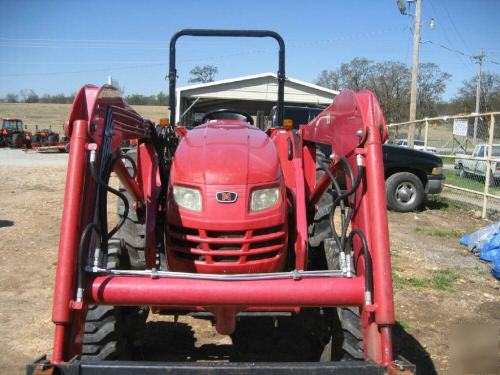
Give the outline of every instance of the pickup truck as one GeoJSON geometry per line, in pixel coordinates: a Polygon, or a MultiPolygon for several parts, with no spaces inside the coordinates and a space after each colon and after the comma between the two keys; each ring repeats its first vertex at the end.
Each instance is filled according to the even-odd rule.
{"type": "MultiPolygon", "coordinates": [[[[435,147],[429,146],[425,147],[425,145],[424,141],[415,139],[413,149],[421,151],[426,151],[432,153],[437,153],[437,148],[435,147]]],[[[397,140],[396,144],[400,146],[408,148],[409,143],[407,139],[400,139],[402,140],[397,140]]]]}
{"type": "MultiPolygon", "coordinates": [[[[467,177],[484,178],[487,168],[488,163],[486,159],[488,156],[489,146],[486,144],[479,144],[475,146],[472,155],[462,154],[457,154],[455,161],[455,169],[457,169],[460,177],[464,178],[467,177]]],[[[500,178],[500,144],[493,144],[492,147],[491,178],[490,182],[494,185],[495,180],[500,178]]]]}
{"type": "MultiPolygon", "coordinates": [[[[408,148],[403,146],[383,144],[383,153],[384,169],[386,184],[386,193],[387,207],[393,211],[404,212],[410,212],[420,207],[428,194],[438,194],[442,191],[445,178],[442,172],[443,163],[441,158],[431,153],[408,148]]],[[[292,120],[294,129],[298,129],[300,124],[306,124],[321,112],[323,108],[291,106],[284,106],[284,118],[292,120]]],[[[320,145],[319,150],[326,156],[331,155],[331,145],[320,145]]],[[[275,109],[273,108],[270,117],[273,125],[275,125],[275,109]]]]}

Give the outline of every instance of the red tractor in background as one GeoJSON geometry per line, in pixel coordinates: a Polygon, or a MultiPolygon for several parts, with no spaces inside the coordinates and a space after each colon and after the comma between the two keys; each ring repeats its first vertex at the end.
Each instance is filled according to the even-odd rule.
{"type": "Polygon", "coordinates": [[[58,133],[54,132],[51,127],[39,130],[37,125],[36,127],[36,131],[32,138],[31,147],[34,151],[41,152],[57,151],[60,152],[69,152],[70,143],[69,141],[69,137],[65,136],[60,137],[58,133]]]}
{"type": "Polygon", "coordinates": [[[30,147],[31,143],[31,133],[24,129],[22,120],[17,118],[1,118],[2,124],[0,131],[0,147],[5,147],[22,148],[23,146],[30,147]]]}
{"type": "Polygon", "coordinates": [[[295,131],[283,116],[285,77],[285,45],[280,35],[272,31],[186,29],[175,34],[170,41],[170,122],[157,133],[154,124],[138,115],[112,86],[84,86],[77,94],[66,125],[70,149],[52,317],[55,327],[53,355],[28,366],[28,372],[56,370],[60,373],[164,373],[169,372],[234,373],[406,373],[412,366],[393,358],[391,328],[395,321],[381,145],[387,137],[386,124],[375,96],[369,92],[344,91],[318,116],[295,131]],[[200,125],[189,131],[175,122],[176,42],[182,36],[272,37],[279,43],[277,126],[264,131],[254,127],[252,117],[236,110],[220,109],[206,114],[200,125]],[[103,361],[107,359],[129,359],[149,312],[175,315],[202,313],[212,319],[219,334],[234,333],[238,316],[289,314],[309,325],[310,337],[319,349],[311,359],[319,363],[167,363],[103,361]],[[107,193],[118,196],[120,221],[114,227],[108,228],[107,193]],[[136,153],[121,154],[120,146],[124,140],[137,140],[136,153]],[[118,190],[108,184],[112,171],[119,177],[122,188],[118,190]],[[329,144],[333,151],[329,156],[316,151],[318,144],[329,144]],[[346,180],[346,189],[339,189],[338,178],[346,180]]]}
{"type": "Polygon", "coordinates": [[[36,126],[36,130],[32,137],[32,145],[40,147],[47,146],[52,146],[56,145],[59,141],[59,134],[55,132],[50,128],[38,129],[38,126],[36,126]]]}

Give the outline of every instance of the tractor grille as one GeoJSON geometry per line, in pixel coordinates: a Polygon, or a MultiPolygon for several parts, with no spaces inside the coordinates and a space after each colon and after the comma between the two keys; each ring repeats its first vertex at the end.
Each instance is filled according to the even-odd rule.
{"type": "Polygon", "coordinates": [[[175,226],[169,224],[167,245],[172,254],[179,258],[202,262],[209,264],[221,262],[231,262],[241,264],[276,257],[285,246],[286,236],[283,225],[258,229],[243,231],[212,231],[175,226]]]}

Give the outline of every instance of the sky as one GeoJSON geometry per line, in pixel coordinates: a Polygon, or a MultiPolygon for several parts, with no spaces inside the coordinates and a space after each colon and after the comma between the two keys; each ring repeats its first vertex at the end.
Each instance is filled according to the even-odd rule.
{"type": "MultiPolygon", "coordinates": [[[[334,69],[356,57],[365,57],[377,62],[390,60],[403,62],[411,66],[412,50],[412,18],[401,15],[394,0],[320,0],[298,1],[261,0],[241,1],[214,0],[210,1],[192,0],[171,1],[91,0],[80,1],[60,0],[0,0],[0,97],[26,89],[33,89],[38,95],[76,92],[80,86],[89,83],[102,86],[110,75],[117,80],[127,95],[135,93],[147,95],[168,91],[168,83],[165,79],[168,69],[168,46],[170,37],[182,28],[269,29],[281,34],[286,44],[286,75],[312,83],[323,69],[334,69]]],[[[483,47],[486,54],[484,70],[500,74],[500,0],[422,0],[421,62],[434,62],[451,75],[444,98],[452,98],[463,81],[477,75],[477,67],[469,56],[477,55],[483,47]],[[437,25],[432,31],[428,26],[432,17],[437,25]]],[[[216,80],[277,70],[278,59],[276,42],[272,39],[227,39],[182,37],[177,44],[178,85],[186,85],[193,66],[209,64],[219,67],[216,80]]],[[[414,4],[408,10],[414,13],[414,4]]]]}

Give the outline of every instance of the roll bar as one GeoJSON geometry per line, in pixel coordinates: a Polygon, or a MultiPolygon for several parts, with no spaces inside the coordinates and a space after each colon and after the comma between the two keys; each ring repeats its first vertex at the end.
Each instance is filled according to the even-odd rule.
{"type": "Polygon", "coordinates": [[[285,74],[285,46],[283,38],[277,33],[273,31],[263,30],[231,30],[209,29],[183,29],[174,34],[170,40],[169,65],[169,95],[170,117],[170,123],[175,125],[176,109],[176,80],[177,76],[176,63],[176,42],[182,36],[197,36],[228,37],[270,37],[275,39],[279,45],[279,63],[277,75],[278,83],[277,118],[278,122],[278,126],[282,126],[284,111],[284,96],[285,74]]]}

